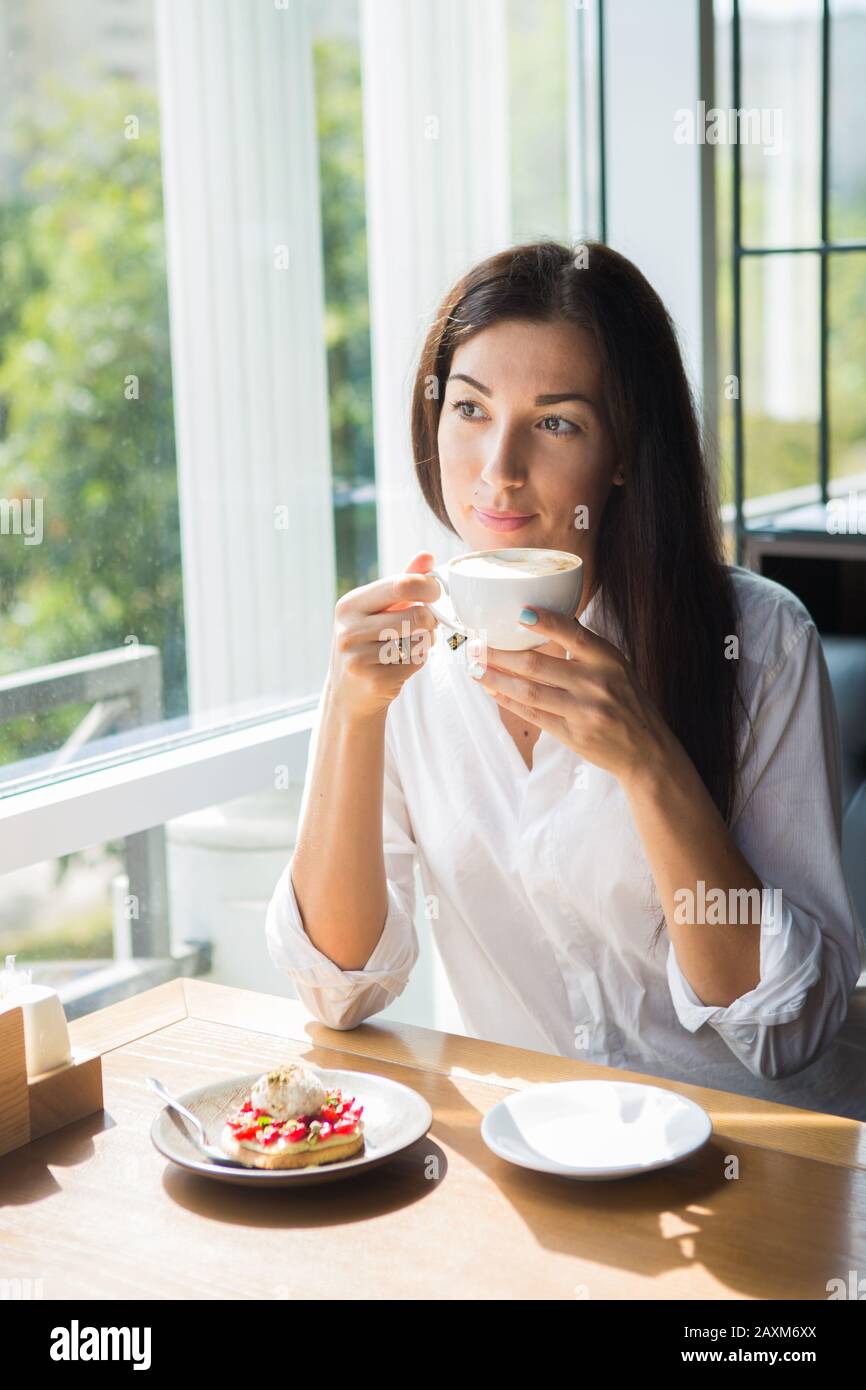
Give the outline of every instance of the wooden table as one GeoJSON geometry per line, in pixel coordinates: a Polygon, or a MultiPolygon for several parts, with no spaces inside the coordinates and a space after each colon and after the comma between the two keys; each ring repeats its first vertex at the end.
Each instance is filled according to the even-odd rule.
{"type": "Polygon", "coordinates": [[[694,1086],[675,1085],[711,1113],[715,1134],[698,1154],[666,1170],[610,1183],[585,1183],[520,1169],[491,1154],[480,1137],[480,1118],[507,1092],[536,1082],[604,1077],[674,1087],[654,1078],[415,1027],[371,1021],[347,1032],[324,1027],[296,1001],[184,978],[172,981],[70,1024],[73,1043],[102,1053],[106,1110],[0,1158],[0,1277],[40,1280],[44,1299],[319,1299],[827,1299],[827,1280],[866,1270],[866,1124],[694,1086]],[[156,1074],[173,1093],[289,1059],[379,1073],[406,1083],[428,1098],[435,1118],[430,1133],[398,1157],[358,1178],[291,1191],[253,1192],[199,1178],[166,1161],[152,1146],[148,1131],[160,1100],[144,1085],[145,1074],[156,1074]]]}

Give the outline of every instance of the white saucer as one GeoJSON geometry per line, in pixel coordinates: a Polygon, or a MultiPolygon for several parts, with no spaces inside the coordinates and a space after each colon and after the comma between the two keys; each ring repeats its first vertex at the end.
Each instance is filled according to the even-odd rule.
{"type": "Polygon", "coordinates": [[[485,1115],[481,1127],[482,1138],[491,1150],[506,1161],[538,1171],[584,1180],[614,1179],[635,1175],[673,1164],[699,1149],[712,1134],[711,1118],[699,1105],[675,1092],[660,1087],[634,1083],[598,1080],[561,1082],[530,1086],[501,1100],[485,1115]]]}

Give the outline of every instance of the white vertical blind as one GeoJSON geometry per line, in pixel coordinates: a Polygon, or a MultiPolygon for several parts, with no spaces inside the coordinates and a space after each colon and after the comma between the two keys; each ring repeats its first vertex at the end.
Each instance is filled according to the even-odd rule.
{"type": "Polygon", "coordinates": [[[510,224],[506,20],[505,0],[361,0],[365,149],[380,574],[401,571],[415,550],[429,549],[442,561],[463,547],[431,517],[415,481],[409,430],[409,409],[414,371],[426,329],[439,301],[454,280],[475,261],[510,244],[510,224]]]}
{"type": "Polygon", "coordinates": [[[600,97],[601,75],[599,63],[599,31],[600,15],[597,5],[578,4],[573,0],[562,0],[566,15],[566,31],[568,194],[570,236],[576,242],[588,237],[601,238],[601,187],[602,181],[600,127],[601,105],[600,97]]]}
{"type": "Polygon", "coordinates": [[[236,0],[157,0],[156,11],[174,398],[181,510],[186,633],[191,711],[196,712],[259,696],[289,697],[318,691],[327,667],[335,589],[317,146],[310,44],[302,4],[283,9],[236,0]]]}
{"type": "Polygon", "coordinates": [[[697,101],[703,97],[712,107],[712,92],[701,87],[700,6],[706,0],[658,0],[650,6],[643,0],[605,0],[605,72],[607,224],[608,243],[634,261],[660,294],[677,325],[687,372],[700,399],[704,393],[705,316],[712,312],[714,285],[707,286],[702,238],[712,235],[712,186],[706,187],[706,145],[675,143],[675,111],[686,108],[697,115],[697,101]]]}

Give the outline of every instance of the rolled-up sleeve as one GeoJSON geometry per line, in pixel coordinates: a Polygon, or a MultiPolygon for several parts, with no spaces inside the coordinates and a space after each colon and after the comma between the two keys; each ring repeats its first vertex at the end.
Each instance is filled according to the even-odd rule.
{"type": "Polygon", "coordinates": [[[708,1023],[754,1075],[775,1079],[800,1072],[823,1053],[843,1026],[864,953],[856,917],[842,869],[840,744],[834,697],[817,629],[809,619],[799,629],[777,667],[764,675],[761,695],[753,714],[754,740],[744,764],[732,837],[762,884],[759,984],[726,1007],[703,1004],[681,971],[672,943],[667,957],[667,977],[674,1009],[682,1026],[693,1032],[708,1023]]]}
{"type": "MultiPolygon", "coordinates": [[[[281,875],[268,908],[265,928],[268,951],[276,966],[291,978],[300,1000],[322,1022],[335,1029],[350,1029],[392,1003],[403,992],[420,951],[414,920],[415,896],[414,872],[416,845],[386,721],[383,796],[383,847],[388,899],[387,916],[375,947],[362,970],[343,970],[315,946],[305,931],[291,876],[294,854],[281,875]]],[[[301,826],[308,799],[319,725],[318,714],[310,738],[304,788],[298,822],[301,826]]]]}

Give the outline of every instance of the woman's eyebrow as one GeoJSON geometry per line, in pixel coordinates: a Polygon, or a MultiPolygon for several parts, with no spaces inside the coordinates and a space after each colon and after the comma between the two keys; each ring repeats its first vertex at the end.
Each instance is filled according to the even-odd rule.
{"type": "MultiPolygon", "coordinates": [[[[542,394],[536,397],[534,404],[538,406],[555,404],[567,401],[576,401],[584,403],[597,411],[598,407],[591,398],[581,393],[570,392],[568,393],[542,394]]],[[[447,380],[462,380],[474,387],[488,397],[493,395],[492,390],[468,375],[461,373],[452,373],[447,380]]]]}

